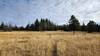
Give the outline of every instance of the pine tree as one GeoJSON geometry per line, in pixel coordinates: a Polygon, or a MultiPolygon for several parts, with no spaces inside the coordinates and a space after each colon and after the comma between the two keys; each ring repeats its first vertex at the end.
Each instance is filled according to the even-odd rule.
{"type": "Polygon", "coordinates": [[[26,29],[22,26],[20,27],[19,28],[20,31],[24,31],[26,29]]]}
{"type": "Polygon", "coordinates": [[[72,31],[79,31],[80,29],[80,23],[79,22],[74,15],[72,15],[69,21],[69,29],[72,31]]]}
{"type": "Polygon", "coordinates": [[[34,31],[35,30],[35,26],[36,25],[32,24],[30,26],[31,31],[34,31]]]}
{"type": "Polygon", "coordinates": [[[3,22],[2,22],[0,26],[0,29],[4,31],[8,31],[9,30],[9,26],[3,22]]]}
{"type": "Polygon", "coordinates": [[[67,31],[68,31],[68,25],[63,25],[62,28],[62,30],[67,31]]]}
{"type": "Polygon", "coordinates": [[[87,29],[86,28],[86,24],[85,26],[84,21],[81,27],[81,31],[86,31],[87,29]]]}
{"type": "Polygon", "coordinates": [[[36,32],[37,31],[39,31],[39,24],[40,24],[38,19],[37,18],[34,24],[36,32]]]}
{"type": "Polygon", "coordinates": [[[87,28],[88,32],[91,32],[89,33],[96,31],[97,27],[96,29],[96,23],[93,21],[89,21],[88,25],[87,23],[87,28]]]}
{"type": "Polygon", "coordinates": [[[30,25],[31,24],[26,24],[28,25],[24,28],[29,31],[31,30],[30,25]]]}
{"type": "Polygon", "coordinates": [[[13,25],[13,30],[16,31],[20,30],[19,29],[16,24],[14,27],[13,25]]]}
{"type": "Polygon", "coordinates": [[[2,22],[0,26],[0,30],[3,30],[4,28],[4,22],[2,22]]]}

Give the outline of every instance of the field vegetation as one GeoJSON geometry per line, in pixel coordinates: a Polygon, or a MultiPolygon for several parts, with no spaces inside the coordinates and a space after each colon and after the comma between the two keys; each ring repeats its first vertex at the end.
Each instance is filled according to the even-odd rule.
{"type": "Polygon", "coordinates": [[[66,32],[56,31],[48,32],[50,31],[46,32],[45,31],[43,32],[33,32],[29,31],[29,32],[22,31],[22,32],[20,31],[18,32],[0,32],[0,56],[100,56],[100,34],[98,33],[92,33],[80,32],[76,32],[74,35],[73,32],[66,32]]]}

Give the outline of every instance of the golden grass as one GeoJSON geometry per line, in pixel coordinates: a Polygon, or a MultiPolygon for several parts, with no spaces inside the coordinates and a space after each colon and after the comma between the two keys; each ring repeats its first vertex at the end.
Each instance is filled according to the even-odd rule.
{"type": "Polygon", "coordinates": [[[91,34],[83,32],[76,32],[73,36],[73,33],[71,32],[55,32],[51,31],[53,32],[0,32],[0,56],[100,56],[100,34],[98,33],[91,33],[91,34]]]}

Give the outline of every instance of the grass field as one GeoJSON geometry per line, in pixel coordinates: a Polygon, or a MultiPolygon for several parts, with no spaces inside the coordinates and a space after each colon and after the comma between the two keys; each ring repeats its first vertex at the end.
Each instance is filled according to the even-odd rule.
{"type": "Polygon", "coordinates": [[[92,33],[90,34],[91,33],[80,32],[76,32],[73,36],[73,33],[71,32],[62,32],[59,31],[55,32],[0,32],[0,56],[100,56],[100,33],[92,33]]]}

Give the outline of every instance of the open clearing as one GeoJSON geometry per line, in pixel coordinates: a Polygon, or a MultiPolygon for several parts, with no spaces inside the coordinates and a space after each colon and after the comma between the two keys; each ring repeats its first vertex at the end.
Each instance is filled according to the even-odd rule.
{"type": "Polygon", "coordinates": [[[76,32],[73,36],[73,33],[71,32],[62,32],[59,31],[55,32],[0,32],[0,56],[100,56],[100,34],[98,33],[92,33],[90,34],[91,33],[76,32]]]}

